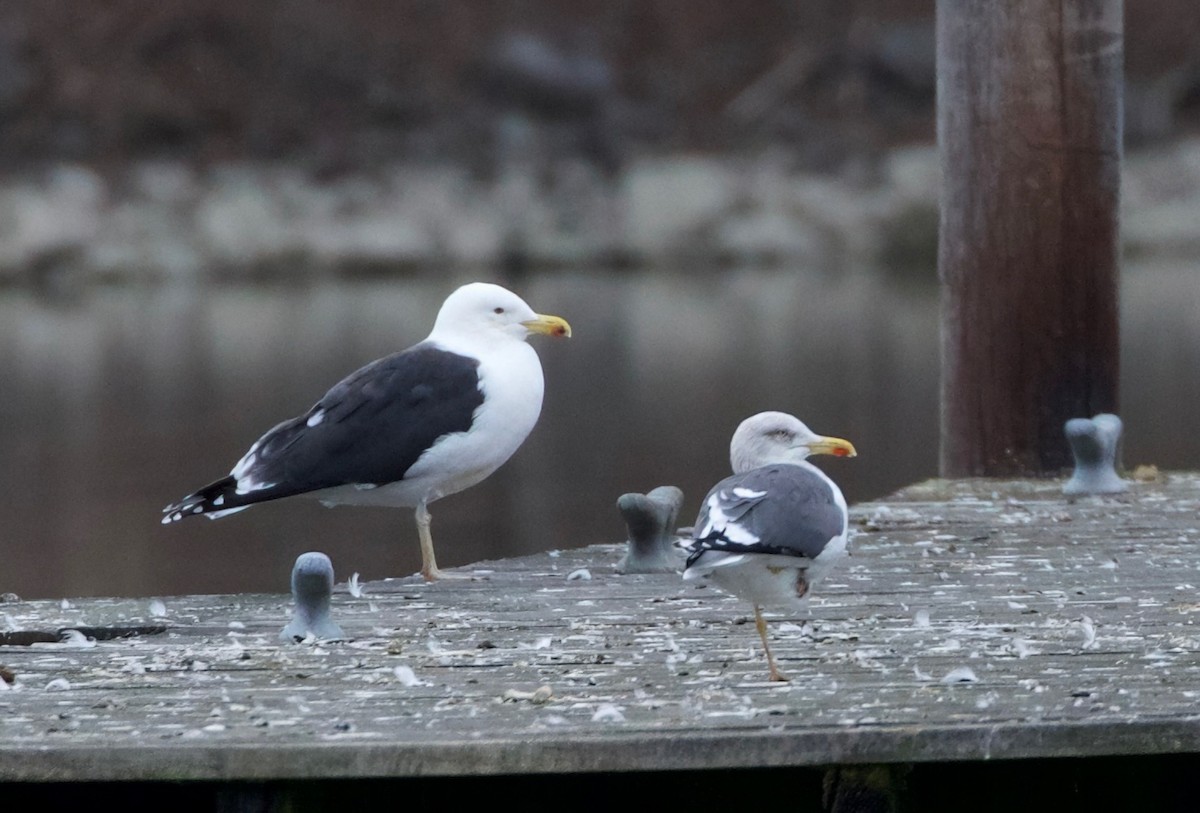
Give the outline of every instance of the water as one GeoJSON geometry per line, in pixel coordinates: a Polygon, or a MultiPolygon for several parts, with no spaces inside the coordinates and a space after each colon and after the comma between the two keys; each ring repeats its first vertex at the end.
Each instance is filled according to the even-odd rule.
{"type": "MultiPolygon", "coordinates": [[[[265,504],[221,520],[159,525],[162,506],[226,472],[263,430],[305,409],[349,370],[423,338],[442,299],[462,278],[226,286],[98,287],[70,305],[48,303],[21,289],[0,290],[0,589],[28,598],[97,595],[143,596],[244,591],[286,592],[291,563],[302,552],[321,549],[332,557],[340,581],[357,571],[365,580],[411,574],[420,566],[415,527],[409,509],[324,507],[303,498],[265,504]]],[[[894,283],[886,275],[864,272],[832,276],[793,270],[710,273],[535,274],[513,285],[537,310],[566,317],[576,332],[569,342],[533,338],[546,370],[547,392],[541,422],[516,456],[483,484],[434,504],[434,536],[441,566],[624,539],[624,528],[614,503],[621,494],[673,483],[686,493],[683,521],[689,524],[707,487],[728,472],[728,437],[741,418],[766,408],[795,412],[817,431],[854,441],[859,458],[818,460],[856,503],[937,474],[938,337],[936,289],[894,283]]],[[[1188,263],[1156,261],[1128,265],[1123,284],[1123,408],[1126,462],[1195,469],[1200,456],[1200,276],[1188,263]]]]}

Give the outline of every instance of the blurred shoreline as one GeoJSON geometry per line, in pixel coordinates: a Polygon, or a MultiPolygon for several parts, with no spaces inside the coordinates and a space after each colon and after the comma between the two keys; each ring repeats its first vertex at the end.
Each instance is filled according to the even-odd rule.
{"type": "MultiPolygon", "coordinates": [[[[54,294],[92,281],[237,280],[314,275],[375,276],[478,267],[512,271],[593,268],[772,266],[797,262],[835,271],[860,265],[882,266],[932,280],[936,263],[938,159],[934,146],[890,150],[874,159],[822,174],[799,168],[785,150],[738,157],[680,154],[631,161],[617,175],[607,175],[581,161],[560,160],[536,166],[518,163],[484,178],[457,166],[398,164],[325,180],[290,164],[238,163],[198,169],[181,162],[145,161],[107,175],[73,163],[31,169],[0,184],[0,284],[28,285],[54,294]]],[[[1200,251],[1194,213],[1200,209],[1200,138],[1189,138],[1128,154],[1123,169],[1122,236],[1127,256],[1185,256],[1200,251]]]]}

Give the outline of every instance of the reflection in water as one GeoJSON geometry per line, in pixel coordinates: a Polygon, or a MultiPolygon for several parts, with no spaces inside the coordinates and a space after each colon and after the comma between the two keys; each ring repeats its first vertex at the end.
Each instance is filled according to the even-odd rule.
{"type": "MultiPolygon", "coordinates": [[[[308,282],[299,286],[100,288],[76,309],[50,309],[19,290],[0,293],[0,557],[0,589],[26,596],[145,595],[247,591],[286,592],[291,565],[299,553],[318,549],[331,555],[341,581],[357,570],[366,579],[410,575],[420,564],[410,510],[327,508],[305,498],[265,504],[222,520],[159,525],[161,506],[228,470],[251,442],[270,426],[307,408],[327,387],[361,364],[423,338],[442,299],[460,280],[308,282]]],[[[673,483],[686,493],[682,521],[690,522],[708,485],[728,473],[727,446],[732,429],[748,414],[768,408],[796,413],[817,431],[849,438],[860,451],[856,460],[818,460],[856,503],[936,473],[938,337],[936,291],[893,287],[880,275],[823,277],[784,272],[740,271],[716,275],[544,275],[514,286],[537,310],[564,315],[576,330],[571,342],[533,340],[546,368],[547,389],[541,422],[514,458],[480,486],[433,504],[442,566],[624,539],[616,502],[620,494],[673,483]]],[[[1123,300],[1125,460],[1194,469],[1200,448],[1200,310],[1194,270],[1149,264],[1127,270],[1123,300]]]]}

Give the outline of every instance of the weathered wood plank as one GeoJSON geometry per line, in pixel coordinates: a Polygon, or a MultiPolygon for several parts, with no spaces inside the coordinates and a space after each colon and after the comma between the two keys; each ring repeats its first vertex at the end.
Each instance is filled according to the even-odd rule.
{"type": "Polygon", "coordinates": [[[792,683],[770,684],[747,604],[716,591],[686,584],[675,575],[617,575],[623,545],[602,545],[476,565],[474,580],[426,584],[410,579],[371,583],[362,598],[335,593],[334,614],[350,640],[297,646],[277,639],[289,616],[289,597],[279,595],[213,596],[0,604],[0,631],[17,632],[166,625],[166,632],[109,640],[0,646],[0,661],[13,676],[13,686],[0,691],[0,778],[7,780],[348,778],[826,765],[939,760],[1169,753],[1200,750],[1200,475],[1178,474],[1161,483],[1142,483],[1120,498],[1065,501],[1054,482],[955,481],[914,487],[889,500],[855,507],[853,554],[820,590],[807,615],[772,616],[773,650],[792,683]]]}

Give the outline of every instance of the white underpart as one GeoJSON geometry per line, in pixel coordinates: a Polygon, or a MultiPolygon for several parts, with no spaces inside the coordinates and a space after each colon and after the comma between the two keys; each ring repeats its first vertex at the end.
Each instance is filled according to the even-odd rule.
{"type": "Polygon", "coordinates": [[[839,508],[843,517],[843,525],[840,533],[831,538],[822,551],[814,560],[809,570],[809,580],[810,584],[820,581],[824,576],[842,557],[845,553],[848,539],[848,528],[846,522],[848,515],[848,507],[842,491],[823,471],[814,465],[805,461],[801,465],[821,478],[831,490],[835,503],[839,508]]]}
{"type": "Polygon", "coordinates": [[[799,608],[805,605],[808,595],[797,597],[797,583],[803,569],[805,581],[812,585],[810,561],[806,559],[781,555],[777,556],[757,554],[752,556],[744,557],[745,561],[733,566],[715,568],[706,572],[712,581],[725,591],[765,607],[799,608]]]}

